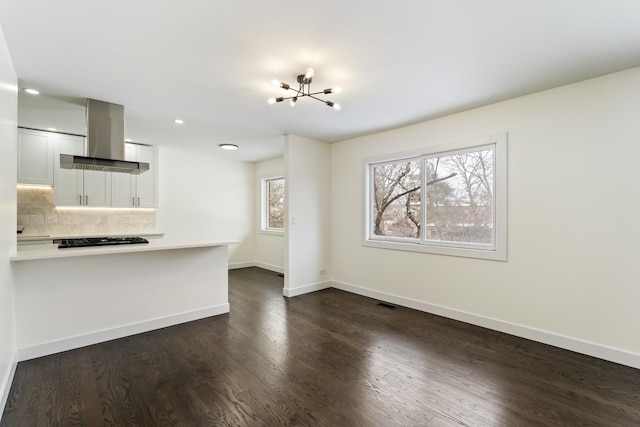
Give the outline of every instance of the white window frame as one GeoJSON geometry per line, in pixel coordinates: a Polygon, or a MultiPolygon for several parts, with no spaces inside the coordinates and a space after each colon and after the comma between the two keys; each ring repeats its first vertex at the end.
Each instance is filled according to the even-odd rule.
{"type": "MultiPolygon", "coordinates": [[[[280,229],[276,228],[269,228],[268,225],[268,182],[271,181],[280,179],[284,180],[286,178],[281,174],[277,175],[264,177],[261,180],[261,222],[260,233],[263,234],[282,236],[284,236],[285,231],[284,228],[280,229]]],[[[285,183],[286,186],[286,180],[285,183]]]]}
{"type": "MultiPolygon", "coordinates": [[[[363,200],[363,228],[362,245],[369,247],[481,259],[507,261],[507,132],[488,136],[430,146],[415,150],[363,159],[363,200]],[[487,148],[494,148],[494,235],[493,244],[478,244],[458,242],[438,241],[424,239],[426,232],[426,227],[422,227],[422,236],[415,238],[407,238],[388,236],[378,236],[373,234],[372,207],[373,199],[372,170],[374,166],[386,163],[414,160],[419,160],[424,165],[424,159],[487,148]]],[[[422,190],[421,195],[422,204],[421,215],[422,224],[426,224],[425,219],[427,214],[425,204],[426,192],[422,190]]],[[[421,166],[421,174],[422,188],[425,188],[424,168],[421,166]]]]}

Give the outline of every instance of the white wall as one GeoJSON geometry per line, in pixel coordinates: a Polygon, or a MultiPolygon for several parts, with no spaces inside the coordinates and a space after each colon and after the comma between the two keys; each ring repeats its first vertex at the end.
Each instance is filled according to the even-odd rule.
{"type": "Polygon", "coordinates": [[[329,286],[327,281],[331,274],[330,251],[331,209],[331,146],[327,143],[287,134],[285,141],[285,166],[287,219],[285,251],[285,284],[284,295],[293,296],[329,286]],[[324,274],[320,274],[320,270],[325,270],[324,274]]]}
{"type": "Polygon", "coordinates": [[[640,67],[399,129],[345,141],[332,145],[332,267],[336,286],[526,336],[634,366],[640,367],[640,268],[637,245],[640,240],[640,199],[638,195],[640,180],[640,67]],[[362,159],[371,156],[502,132],[509,133],[508,152],[508,263],[361,247],[363,182],[362,159]]]}
{"type": "Polygon", "coordinates": [[[9,255],[15,252],[17,211],[16,205],[17,147],[17,77],[12,63],[3,33],[0,28],[0,418],[4,407],[17,361],[15,330],[14,293],[14,280],[9,260],[9,255]]]}
{"type": "Polygon", "coordinates": [[[262,179],[280,176],[284,176],[284,158],[279,158],[262,161],[255,164],[256,170],[256,178],[255,183],[256,187],[255,212],[255,261],[257,266],[282,273],[284,272],[284,253],[285,249],[284,245],[285,241],[284,234],[280,235],[260,233],[262,217],[262,179]]]}
{"type": "Polygon", "coordinates": [[[242,243],[229,246],[229,264],[250,262],[254,260],[255,192],[255,167],[253,163],[222,159],[206,153],[177,148],[161,147],[159,151],[160,172],[159,187],[159,206],[156,213],[157,231],[166,233],[167,237],[174,236],[197,239],[210,238],[216,241],[239,241],[242,243]]]}

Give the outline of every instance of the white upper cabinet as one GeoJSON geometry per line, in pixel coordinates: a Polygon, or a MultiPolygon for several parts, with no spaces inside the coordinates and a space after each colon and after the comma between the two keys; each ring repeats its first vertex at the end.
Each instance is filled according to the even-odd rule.
{"type": "Polygon", "coordinates": [[[158,201],[157,192],[158,194],[158,151],[156,147],[142,146],[138,145],[136,149],[136,160],[140,162],[149,163],[149,170],[139,175],[135,175],[136,185],[136,198],[137,206],[145,208],[157,207],[158,201]]]}
{"type": "Polygon", "coordinates": [[[139,175],[115,173],[112,174],[112,206],[117,207],[130,207],[153,208],[157,207],[157,192],[158,172],[157,163],[158,149],[154,147],[126,143],[125,146],[125,160],[149,163],[149,170],[139,175]]]}
{"type": "Polygon", "coordinates": [[[18,183],[49,185],[54,186],[54,206],[126,207],[133,208],[156,208],[158,201],[158,149],[154,147],[125,143],[125,160],[149,163],[149,169],[139,175],[125,173],[70,169],[61,169],[60,164],[60,154],[85,156],[85,138],[81,136],[60,134],[61,133],[24,129],[18,129],[18,183]]]}
{"type": "Polygon", "coordinates": [[[54,205],[59,206],[84,206],[107,207],[111,206],[111,172],[85,171],[73,169],[60,169],[60,154],[84,155],[84,137],[58,134],[57,139],[54,144],[54,205]]]}
{"type": "Polygon", "coordinates": [[[27,184],[53,185],[53,151],[54,147],[52,134],[47,132],[27,129],[18,129],[18,165],[17,169],[18,173],[17,182],[27,184]]]}
{"type": "MultiPolygon", "coordinates": [[[[112,173],[112,206],[117,207],[135,207],[135,175],[124,173],[112,173]]],[[[125,160],[131,161],[135,161],[136,153],[135,145],[131,144],[125,143],[125,160]]]]}

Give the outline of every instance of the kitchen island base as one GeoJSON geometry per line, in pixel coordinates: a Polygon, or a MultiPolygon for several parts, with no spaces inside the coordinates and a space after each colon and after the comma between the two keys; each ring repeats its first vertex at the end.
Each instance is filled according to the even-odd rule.
{"type": "Polygon", "coordinates": [[[228,271],[227,244],[162,250],[101,254],[90,256],[34,259],[12,263],[15,276],[16,331],[19,360],[25,360],[203,318],[228,313],[228,271]]]}

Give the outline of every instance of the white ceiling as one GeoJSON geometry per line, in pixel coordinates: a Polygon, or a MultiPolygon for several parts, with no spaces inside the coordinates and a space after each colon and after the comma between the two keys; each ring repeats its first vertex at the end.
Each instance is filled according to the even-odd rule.
{"type": "Polygon", "coordinates": [[[36,87],[43,94],[37,99],[21,95],[19,124],[42,128],[53,126],[64,132],[84,133],[83,100],[87,97],[125,105],[127,137],[138,142],[163,146],[186,146],[234,159],[255,161],[282,155],[284,133],[332,142],[412,123],[640,65],[640,0],[315,0],[257,0],[114,0],[102,1],[0,0],[0,22],[22,87],[36,87]],[[343,105],[339,112],[311,99],[302,99],[294,109],[286,103],[267,105],[267,97],[287,95],[270,84],[272,77],[291,84],[308,66],[316,69],[312,90],[341,85],[344,92],[325,96],[343,105]],[[216,148],[223,141],[238,144],[241,148],[232,154],[216,148]],[[184,118],[185,125],[174,125],[173,118],[184,118]]]}

